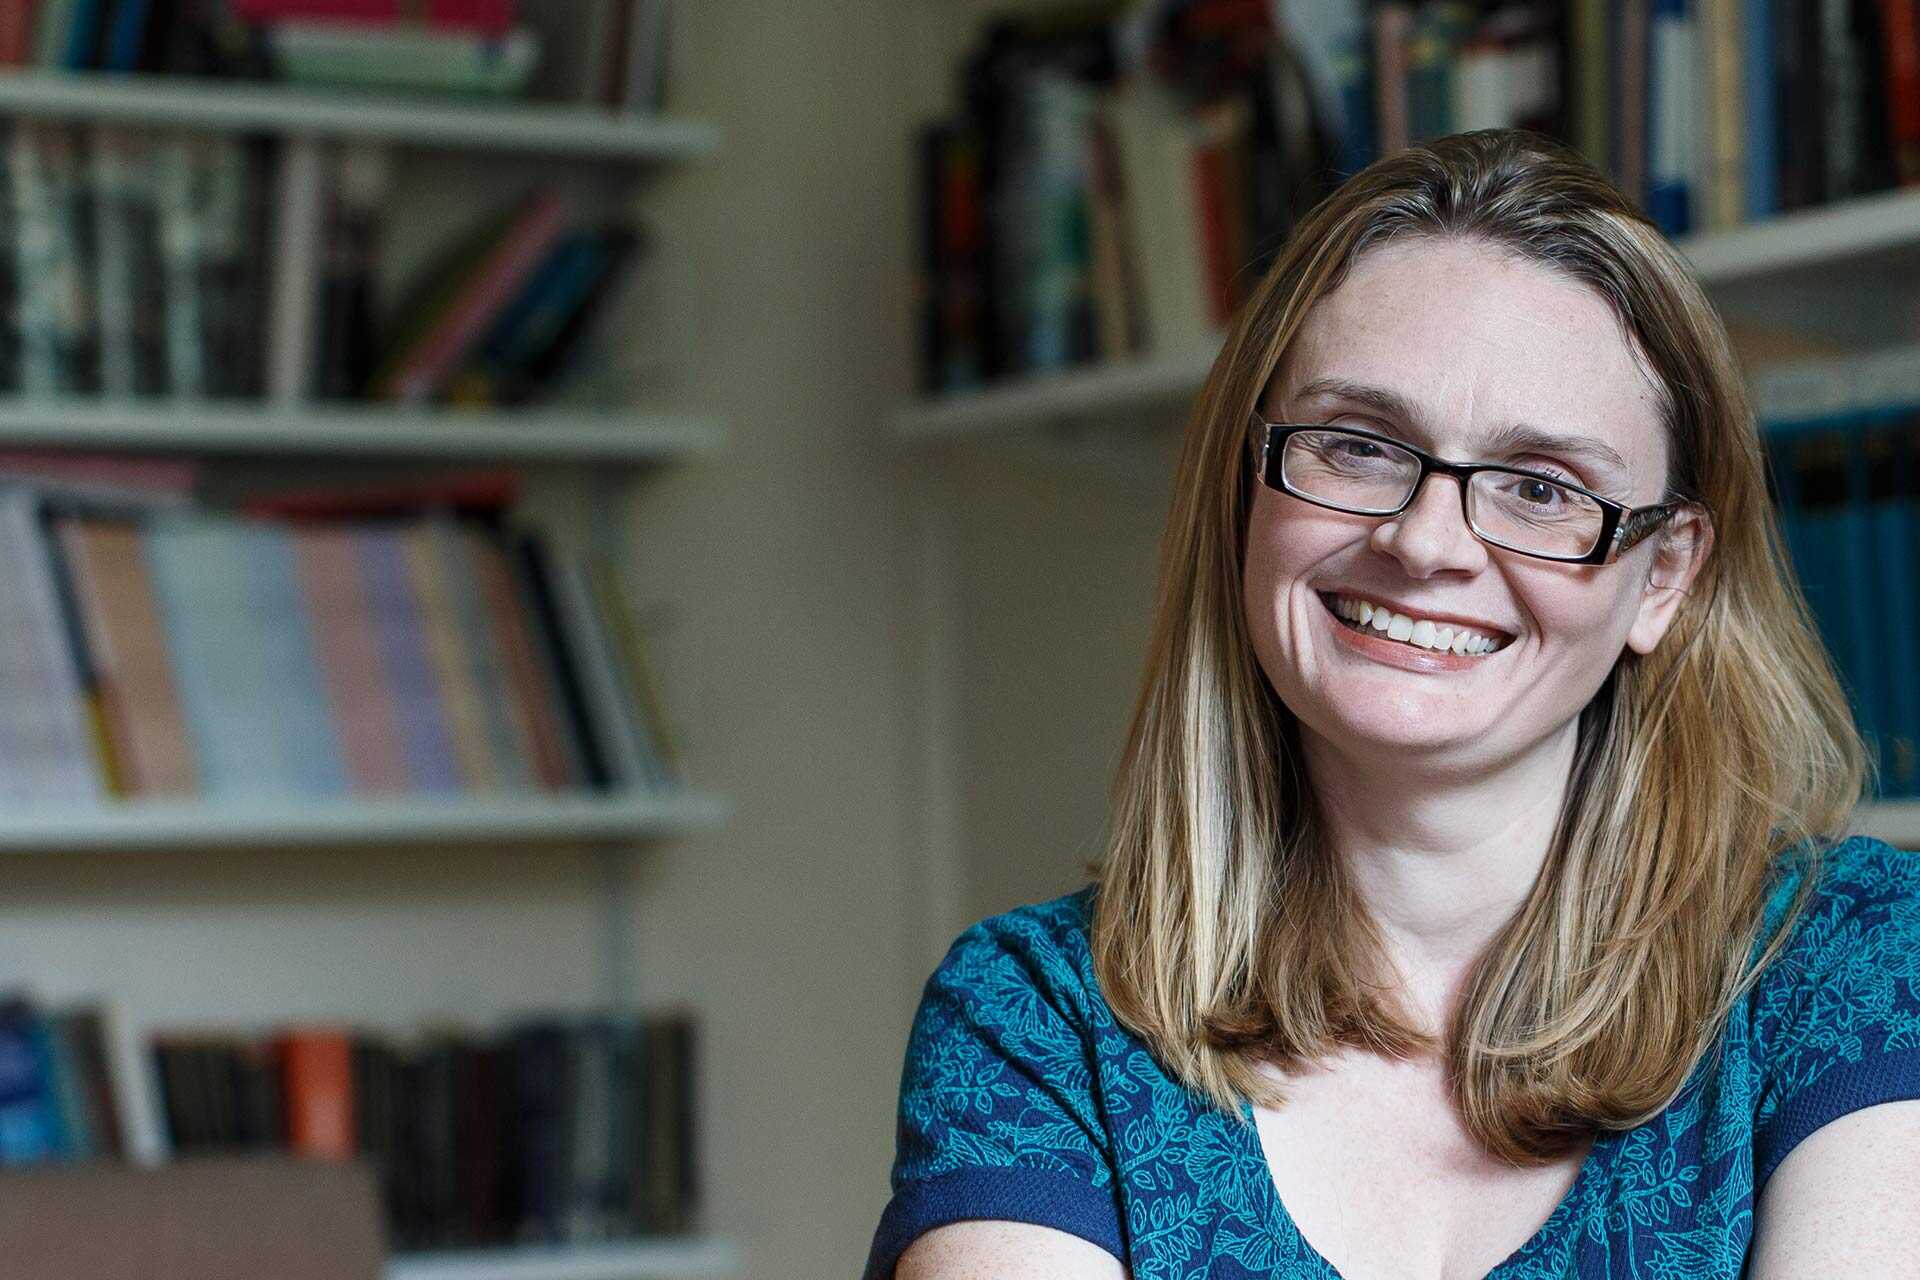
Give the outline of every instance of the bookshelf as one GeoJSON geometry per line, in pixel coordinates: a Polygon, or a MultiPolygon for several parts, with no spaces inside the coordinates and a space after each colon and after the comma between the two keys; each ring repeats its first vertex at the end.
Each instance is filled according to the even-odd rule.
{"type": "Polygon", "coordinates": [[[663,1240],[557,1248],[528,1248],[450,1253],[436,1256],[399,1257],[387,1266],[386,1280],[648,1280],[657,1277],[724,1275],[738,1267],[737,1251],[727,1242],[663,1240]]]}
{"type": "MultiPolygon", "coordinates": [[[[909,441],[925,442],[1031,429],[1054,424],[1173,408],[1198,393],[1216,352],[1209,348],[1106,366],[1088,365],[1008,380],[981,390],[926,397],[903,408],[895,417],[896,434],[909,441]]],[[[1677,242],[1711,296],[1753,290],[1777,278],[1825,269],[1853,275],[1887,265],[1887,259],[1920,259],[1920,189],[1875,194],[1734,229],[1690,235],[1677,242]]]]}
{"type": "Polygon", "coordinates": [[[719,795],[692,791],[492,799],[468,797],[371,799],[325,804],[295,800],[214,805],[186,802],[126,802],[92,812],[10,813],[0,818],[0,853],[69,852],[156,852],[186,847],[201,850],[458,844],[619,843],[661,839],[719,827],[732,809],[729,801],[719,795]]]}
{"type": "MultiPolygon", "coordinates": [[[[530,506],[602,551],[626,552],[625,502],[645,472],[717,453],[725,430],[713,417],[627,406],[557,404],[478,410],[318,399],[310,367],[325,247],[321,237],[326,149],[341,142],[374,142],[404,152],[544,171],[624,199],[663,170],[710,158],[719,150],[719,130],[705,122],[554,103],[490,101],[302,89],[273,84],[135,73],[0,71],[0,119],[133,126],[271,139],[278,144],[269,198],[261,361],[266,391],[258,400],[111,399],[96,397],[0,397],[0,447],[125,452],[199,459],[249,475],[305,475],[324,463],[330,475],[397,464],[508,464],[534,472],[543,497],[559,496],[558,510],[529,492],[530,506]]],[[[654,791],[629,788],[600,792],[194,801],[128,801],[0,814],[0,854],[75,870],[96,856],[176,856],[185,876],[205,875],[223,854],[457,849],[500,858],[519,850],[587,853],[592,866],[599,1001],[623,1009],[636,1005],[631,959],[635,855],[652,844],[722,827],[733,811],[730,797],[693,788],[654,791]]],[[[386,1269],[391,1280],[635,1280],[650,1276],[724,1275],[738,1267],[737,1250],[724,1238],[686,1237],[397,1254],[386,1269]]],[[[580,993],[556,992],[556,1006],[580,993]]]]}
{"type": "Polygon", "coordinates": [[[330,404],[294,407],[216,401],[198,404],[8,399],[0,400],[0,441],[10,446],[132,450],[177,456],[211,454],[259,459],[432,460],[448,464],[494,461],[567,467],[612,466],[635,468],[670,463],[716,453],[724,441],[724,428],[714,420],[657,413],[542,409],[463,411],[330,404]]]}
{"type": "Polygon", "coordinates": [[[595,107],[540,103],[442,102],[429,98],[356,92],[351,96],[272,84],[139,73],[0,71],[0,116],[167,126],[306,139],[361,139],[454,149],[562,156],[643,167],[710,157],[719,145],[718,130],[702,122],[615,112],[595,107]]]}

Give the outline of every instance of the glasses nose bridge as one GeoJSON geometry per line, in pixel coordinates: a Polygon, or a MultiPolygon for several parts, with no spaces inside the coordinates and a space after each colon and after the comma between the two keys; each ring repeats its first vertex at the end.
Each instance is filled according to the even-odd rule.
{"type": "Polygon", "coordinates": [[[1430,481],[1440,477],[1450,478],[1454,483],[1456,490],[1454,503],[1460,514],[1463,524],[1473,532],[1468,510],[1468,487],[1473,468],[1469,464],[1455,463],[1425,455],[1420,459],[1421,471],[1398,516],[1402,517],[1420,502],[1422,494],[1428,487],[1430,481]]]}

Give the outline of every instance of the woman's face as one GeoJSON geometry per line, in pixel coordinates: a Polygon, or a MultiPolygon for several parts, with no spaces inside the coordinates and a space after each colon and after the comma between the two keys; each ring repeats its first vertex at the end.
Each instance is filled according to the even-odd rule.
{"type": "MultiPolygon", "coordinates": [[[[1703,558],[1711,534],[1688,520],[1699,554],[1655,563],[1658,533],[1606,567],[1554,563],[1488,546],[1465,526],[1457,481],[1435,474],[1398,518],[1386,520],[1331,511],[1255,483],[1243,586],[1247,618],[1258,659],[1277,694],[1296,715],[1310,747],[1329,746],[1346,759],[1417,758],[1421,772],[1471,774],[1520,759],[1572,727],[1625,648],[1649,653],[1663,636],[1681,597],[1703,558]],[[1389,632],[1349,630],[1330,608],[1337,598],[1380,605],[1440,628],[1466,623],[1500,645],[1475,656],[1394,641],[1389,632]]],[[[1402,439],[1450,461],[1498,461],[1556,473],[1633,507],[1662,500],[1668,459],[1658,391],[1601,296],[1544,268],[1465,240],[1393,241],[1360,256],[1346,280],[1314,306],[1259,407],[1269,421],[1352,424],[1402,439]],[[1604,446],[1586,452],[1500,445],[1494,435],[1519,426],[1604,446]],[[1611,452],[1618,467],[1592,456],[1611,452]]]]}

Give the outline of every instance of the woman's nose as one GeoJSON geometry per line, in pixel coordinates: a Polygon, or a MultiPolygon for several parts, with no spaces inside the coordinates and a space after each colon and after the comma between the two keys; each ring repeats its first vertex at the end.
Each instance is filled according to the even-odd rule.
{"type": "Polygon", "coordinates": [[[1450,570],[1473,573],[1486,563],[1486,547],[1466,523],[1459,480],[1448,475],[1430,474],[1405,510],[1377,527],[1371,539],[1373,547],[1399,560],[1411,578],[1424,578],[1450,570]]]}

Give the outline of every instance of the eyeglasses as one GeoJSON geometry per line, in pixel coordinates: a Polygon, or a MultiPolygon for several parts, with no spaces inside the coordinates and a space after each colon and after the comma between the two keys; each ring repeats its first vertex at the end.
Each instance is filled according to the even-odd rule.
{"type": "Polygon", "coordinates": [[[1255,415],[1259,444],[1258,475],[1267,486],[1323,507],[1358,515],[1393,517],[1405,511],[1429,475],[1437,472],[1457,479],[1467,526],[1483,541],[1525,555],[1567,563],[1607,564],[1624,554],[1681,509],[1694,504],[1685,498],[1633,509],[1569,482],[1519,467],[1446,462],[1410,445],[1368,431],[1311,424],[1268,423],[1255,415]]]}

